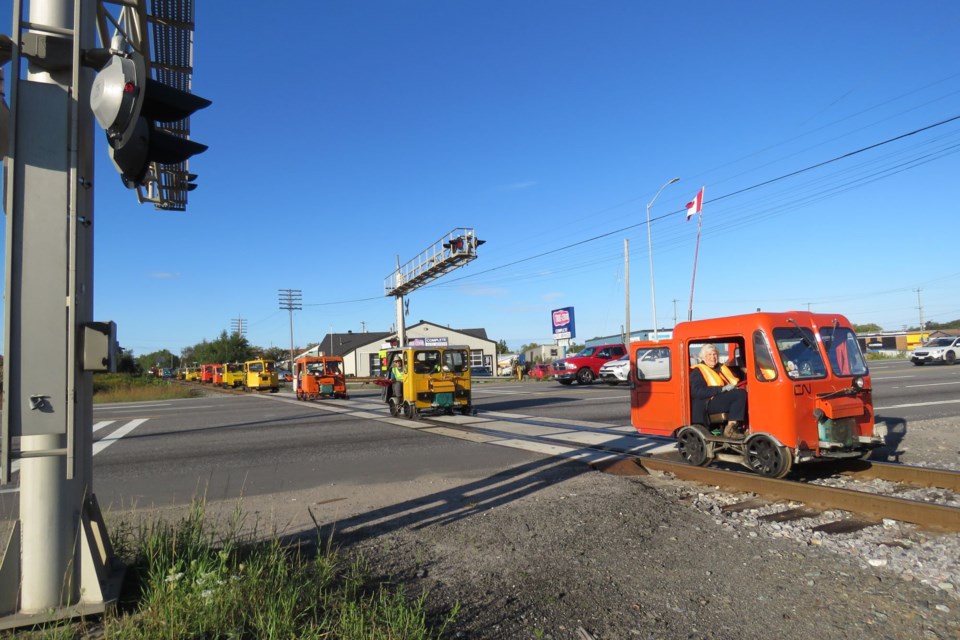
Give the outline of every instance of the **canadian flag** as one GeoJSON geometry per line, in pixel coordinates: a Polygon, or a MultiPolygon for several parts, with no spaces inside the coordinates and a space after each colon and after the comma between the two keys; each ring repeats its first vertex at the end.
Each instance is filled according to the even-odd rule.
{"type": "Polygon", "coordinates": [[[701,212],[702,211],[703,199],[705,187],[702,187],[696,195],[693,200],[686,204],[687,211],[686,218],[688,220],[693,216],[701,212]]]}

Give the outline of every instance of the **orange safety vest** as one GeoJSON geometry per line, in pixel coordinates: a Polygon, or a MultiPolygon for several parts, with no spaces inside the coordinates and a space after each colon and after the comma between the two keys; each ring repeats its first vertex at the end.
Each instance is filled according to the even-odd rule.
{"type": "Polygon", "coordinates": [[[702,362],[696,366],[701,372],[708,386],[724,386],[727,384],[737,384],[739,380],[726,365],[721,365],[721,369],[719,373],[702,362]]]}

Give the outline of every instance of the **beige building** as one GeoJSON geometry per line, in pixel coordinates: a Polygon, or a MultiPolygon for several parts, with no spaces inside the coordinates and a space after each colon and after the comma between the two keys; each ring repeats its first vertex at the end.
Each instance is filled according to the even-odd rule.
{"type": "MultiPolygon", "coordinates": [[[[372,332],[356,333],[349,331],[345,333],[334,333],[326,335],[318,345],[300,354],[300,356],[321,355],[334,355],[343,357],[345,373],[349,376],[366,377],[379,375],[379,352],[384,344],[396,343],[397,332],[372,332]]],[[[487,338],[485,329],[454,329],[422,320],[416,324],[405,329],[408,346],[465,346],[470,350],[471,366],[483,366],[492,371],[496,360],[496,342],[487,338]]]]}

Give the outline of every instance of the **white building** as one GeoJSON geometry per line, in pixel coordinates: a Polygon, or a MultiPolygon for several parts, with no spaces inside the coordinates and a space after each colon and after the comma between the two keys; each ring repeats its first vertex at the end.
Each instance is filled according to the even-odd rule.
{"type": "MultiPolygon", "coordinates": [[[[349,331],[345,333],[335,333],[326,335],[318,345],[300,354],[300,356],[331,355],[343,357],[345,373],[349,376],[366,377],[379,375],[379,353],[383,344],[397,341],[397,332],[376,332],[356,333],[349,331]]],[[[470,350],[471,366],[484,366],[492,371],[496,358],[496,342],[487,338],[486,330],[481,328],[471,329],[453,329],[422,320],[420,322],[405,329],[407,344],[411,346],[465,346],[470,350]]]]}

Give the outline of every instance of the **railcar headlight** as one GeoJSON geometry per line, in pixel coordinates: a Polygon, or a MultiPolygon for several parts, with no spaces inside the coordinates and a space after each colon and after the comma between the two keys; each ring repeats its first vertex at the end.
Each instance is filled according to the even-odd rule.
{"type": "Polygon", "coordinates": [[[864,377],[857,376],[852,380],[852,385],[855,389],[860,390],[864,389],[865,385],[864,377]]]}

